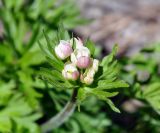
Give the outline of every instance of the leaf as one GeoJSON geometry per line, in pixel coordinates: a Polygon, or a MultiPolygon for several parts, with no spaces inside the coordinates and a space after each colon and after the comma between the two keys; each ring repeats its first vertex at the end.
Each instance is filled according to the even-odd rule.
{"type": "Polygon", "coordinates": [[[46,58],[51,66],[56,70],[58,70],[60,73],[64,67],[64,63],[63,65],[62,63],[55,60],[50,59],[52,58],[46,57],[46,58]]]}
{"type": "Polygon", "coordinates": [[[62,76],[62,75],[59,71],[55,70],[53,70],[45,68],[40,68],[41,75],[43,73],[45,73],[49,75],[55,79],[59,81],[65,81],[65,80],[62,76]]]}
{"type": "Polygon", "coordinates": [[[42,51],[47,57],[51,57],[51,56],[48,52],[43,46],[39,40],[38,42],[39,46],[42,51]]]}
{"type": "Polygon", "coordinates": [[[58,27],[58,33],[57,33],[60,38],[64,40],[70,40],[70,37],[68,31],[64,28],[64,24],[62,23],[60,23],[58,27]]]}
{"type": "Polygon", "coordinates": [[[117,64],[117,61],[114,61],[111,65],[103,67],[103,74],[97,79],[109,79],[114,77],[115,75],[116,77],[119,71],[117,64]]]}
{"type": "Polygon", "coordinates": [[[19,80],[20,84],[21,83],[19,87],[19,89],[21,89],[23,93],[24,94],[27,101],[31,107],[35,109],[39,108],[39,103],[38,98],[42,97],[42,94],[34,89],[32,86],[33,85],[32,74],[32,70],[30,69],[25,69],[22,71],[18,71],[17,73],[19,80]]]}
{"type": "Polygon", "coordinates": [[[118,113],[120,113],[120,111],[113,103],[110,99],[106,99],[106,101],[112,110],[118,113]]]}
{"type": "Polygon", "coordinates": [[[55,44],[53,42],[54,45],[52,46],[50,41],[49,36],[48,37],[43,29],[43,34],[47,42],[47,46],[49,51],[50,51],[51,54],[53,54],[53,49],[55,46],[55,44]]]}
{"type": "Polygon", "coordinates": [[[80,103],[86,99],[86,96],[87,98],[86,92],[84,88],[79,88],[77,98],[78,102],[80,102],[80,103]]]}
{"type": "Polygon", "coordinates": [[[105,84],[114,82],[117,78],[115,77],[112,78],[103,80],[101,80],[97,83],[100,84],[104,84],[105,82],[105,84]]]}
{"type": "MultiPolygon", "coordinates": [[[[0,132],[1,131],[6,131],[10,132],[14,131],[10,128],[14,126],[13,125],[12,120],[15,120],[14,125],[20,127],[15,129],[16,132],[21,132],[18,130],[24,128],[29,130],[32,131],[34,130],[33,126],[36,126],[38,129],[38,125],[35,123],[33,122],[35,121],[41,117],[41,113],[38,112],[34,113],[33,114],[33,110],[30,107],[25,100],[25,98],[19,93],[12,95],[10,101],[7,106],[2,109],[1,108],[0,115],[0,121],[3,120],[2,124],[0,124],[0,132]],[[4,125],[3,129],[1,126],[4,125]],[[27,124],[28,126],[24,126],[27,124]],[[26,124],[24,124],[25,122],[26,124]]],[[[33,133],[37,133],[39,132],[35,132],[33,133]]]]}
{"type": "Polygon", "coordinates": [[[115,96],[119,93],[117,92],[107,92],[100,90],[94,90],[90,92],[95,95],[100,99],[104,99],[115,96]]]}
{"type": "Polygon", "coordinates": [[[158,94],[156,93],[160,92],[160,83],[158,82],[156,82],[151,84],[146,88],[145,89],[143,92],[144,96],[147,97],[153,95],[154,94],[158,94]]]}
{"type": "Polygon", "coordinates": [[[1,122],[0,127],[0,132],[5,133],[9,133],[11,130],[11,125],[12,127],[10,119],[8,116],[0,116],[0,124],[1,122]]]}
{"type": "Polygon", "coordinates": [[[89,93],[88,92],[85,88],[79,88],[78,91],[77,97],[78,105],[78,109],[80,112],[80,104],[91,94],[89,93]]]}
{"type": "Polygon", "coordinates": [[[28,51],[27,53],[23,55],[23,57],[19,60],[18,64],[19,63],[22,68],[27,67],[33,65],[38,65],[46,61],[45,60],[45,59],[43,55],[40,51],[28,51]]]}
{"type": "Polygon", "coordinates": [[[96,89],[106,90],[109,89],[118,88],[122,88],[129,87],[129,85],[125,82],[122,80],[118,80],[120,81],[115,81],[111,83],[104,83],[106,82],[102,83],[102,82],[99,83],[97,88],[96,89]],[[101,83],[101,84],[100,85],[100,83],[101,83]]]}
{"type": "Polygon", "coordinates": [[[40,24],[36,24],[33,31],[32,35],[27,45],[27,48],[23,51],[26,52],[36,43],[34,42],[36,42],[39,35],[40,28],[40,24]]]}
{"type": "Polygon", "coordinates": [[[86,45],[86,46],[90,51],[92,56],[93,54],[94,56],[95,48],[94,44],[91,40],[87,40],[86,45]]]}
{"type": "Polygon", "coordinates": [[[104,57],[101,63],[101,66],[105,66],[104,67],[108,65],[108,64],[112,62],[113,59],[116,54],[118,47],[118,45],[115,45],[112,50],[112,51],[108,56],[104,57]]]}
{"type": "Polygon", "coordinates": [[[16,86],[15,82],[12,80],[6,83],[2,82],[0,82],[0,105],[6,105],[10,99],[11,96],[13,92],[13,90],[16,86]]]}
{"type": "Polygon", "coordinates": [[[142,94],[141,98],[146,100],[157,113],[160,114],[160,96],[159,98],[160,92],[160,83],[158,82],[154,82],[156,83],[152,83],[145,88],[144,89],[142,92],[142,94]]]}
{"type": "Polygon", "coordinates": [[[57,76],[55,77],[54,73],[51,73],[51,71],[44,68],[43,69],[42,68],[40,72],[37,73],[40,75],[41,75],[43,80],[45,80],[53,86],[53,87],[59,89],[57,88],[62,89],[68,89],[72,88],[72,85],[70,84],[67,83],[69,82],[66,82],[57,78],[57,76]]]}

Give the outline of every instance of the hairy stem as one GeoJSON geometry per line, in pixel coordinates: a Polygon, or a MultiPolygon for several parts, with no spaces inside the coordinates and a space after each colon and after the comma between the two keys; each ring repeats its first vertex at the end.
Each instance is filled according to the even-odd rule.
{"type": "Polygon", "coordinates": [[[75,89],[74,88],[71,99],[70,100],[60,112],[49,120],[43,124],[41,126],[42,133],[46,133],[52,130],[53,129],[54,129],[60,126],[67,120],[68,120],[68,119],[73,113],[75,109],[76,105],[76,101],[77,91],[79,90],[75,89]]]}

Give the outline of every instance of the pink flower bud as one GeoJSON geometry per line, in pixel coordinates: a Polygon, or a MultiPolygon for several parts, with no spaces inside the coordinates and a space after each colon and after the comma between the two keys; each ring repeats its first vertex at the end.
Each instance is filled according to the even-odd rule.
{"type": "Polygon", "coordinates": [[[55,47],[55,52],[57,56],[58,57],[63,60],[70,56],[73,51],[71,46],[69,42],[65,41],[63,41],[61,40],[59,45],[55,47]]]}
{"type": "MultiPolygon", "coordinates": [[[[71,55],[71,62],[76,65],[77,65],[78,61],[79,59],[80,61],[80,62],[84,60],[84,61],[89,63],[90,65],[90,52],[88,48],[83,46],[82,45],[79,49],[75,49],[73,53],[71,55]]],[[[81,64],[80,67],[81,69],[81,64]]],[[[82,67],[83,69],[83,66],[82,67]]]]}
{"type": "Polygon", "coordinates": [[[76,45],[76,49],[78,49],[82,47],[83,47],[83,43],[81,39],[79,38],[72,38],[70,41],[70,42],[73,47],[73,41],[76,45]]]}
{"type": "Polygon", "coordinates": [[[92,84],[94,80],[92,77],[85,77],[84,79],[84,83],[88,85],[92,84]]]}
{"type": "Polygon", "coordinates": [[[94,80],[93,77],[83,75],[82,73],[80,76],[80,78],[81,82],[87,84],[88,85],[92,84],[94,80]]]}
{"type": "Polygon", "coordinates": [[[65,79],[72,80],[77,80],[79,78],[79,74],[78,70],[75,66],[74,64],[70,63],[66,63],[63,70],[62,69],[62,74],[65,79]]]}
{"type": "Polygon", "coordinates": [[[79,76],[79,72],[77,71],[76,71],[72,73],[72,78],[73,80],[77,80],[79,76]]]}
{"type": "Polygon", "coordinates": [[[90,57],[82,56],[78,58],[77,61],[77,67],[82,68],[80,69],[88,68],[90,66],[91,62],[90,57]]]}

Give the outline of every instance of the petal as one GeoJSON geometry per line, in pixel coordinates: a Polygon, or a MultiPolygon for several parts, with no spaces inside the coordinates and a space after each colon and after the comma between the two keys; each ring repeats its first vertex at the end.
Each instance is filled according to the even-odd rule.
{"type": "Polygon", "coordinates": [[[76,45],[76,49],[78,49],[84,46],[83,45],[83,44],[80,38],[76,39],[78,38],[72,38],[70,41],[71,46],[73,46],[73,41],[76,45]]]}
{"type": "Polygon", "coordinates": [[[73,72],[78,70],[77,69],[75,65],[73,63],[67,62],[64,67],[65,71],[69,72],[73,72]]]}
{"type": "Polygon", "coordinates": [[[98,70],[99,62],[96,58],[95,60],[94,58],[92,67],[97,73],[98,70]]]}
{"type": "Polygon", "coordinates": [[[58,58],[63,59],[61,60],[65,59],[65,57],[62,51],[61,50],[59,45],[55,47],[55,52],[58,58]]]}
{"type": "Polygon", "coordinates": [[[86,83],[88,85],[92,84],[94,79],[91,77],[88,76],[84,78],[84,83],[86,83]]]}
{"type": "Polygon", "coordinates": [[[73,64],[77,64],[77,59],[75,54],[73,52],[71,55],[71,61],[73,64]]]}

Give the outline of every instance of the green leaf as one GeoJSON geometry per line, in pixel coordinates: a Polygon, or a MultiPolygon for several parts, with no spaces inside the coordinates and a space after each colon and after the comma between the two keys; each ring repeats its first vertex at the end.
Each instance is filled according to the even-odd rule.
{"type": "Polygon", "coordinates": [[[70,37],[68,32],[64,27],[63,23],[60,23],[59,25],[58,32],[57,33],[60,39],[66,40],[70,40],[70,37]]]}
{"type": "Polygon", "coordinates": [[[43,29],[43,34],[47,42],[47,46],[49,51],[50,51],[51,54],[53,54],[53,49],[55,46],[54,42],[53,44],[54,44],[52,47],[51,42],[48,35],[47,36],[44,30],[43,29]]]}
{"type": "Polygon", "coordinates": [[[62,89],[68,89],[72,88],[72,85],[67,82],[63,81],[65,80],[59,79],[58,79],[57,75],[56,77],[54,72],[51,72],[51,70],[43,68],[43,70],[42,68],[40,72],[38,72],[38,75],[41,75],[43,80],[49,81],[47,82],[50,83],[53,87],[59,89],[57,88],[62,89]]]}
{"type": "Polygon", "coordinates": [[[38,41],[39,46],[42,51],[47,57],[51,57],[51,56],[41,43],[42,42],[38,41]]]}
{"type": "Polygon", "coordinates": [[[46,61],[45,60],[45,59],[43,55],[40,51],[28,51],[27,53],[23,55],[23,57],[19,60],[18,64],[19,63],[22,68],[27,67],[33,65],[38,65],[46,61]]]}
{"type": "Polygon", "coordinates": [[[99,83],[97,88],[95,89],[107,90],[108,89],[121,88],[129,87],[129,85],[125,82],[122,80],[118,80],[120,81],[116,81],[109,83],[102,82],[104,83],[101,82],[99,83]]]}
{"type": "Polygon", "coordinates": [[[83,88],[79,88],[78,93],[77,99],[79,103],[80,101],[80,103],[85,100],[87,96],[86,93],[85,89],[83,88]]]}
{"type": "Polygon", "coordinates": [[[103,74],[97,79],[109,79],[114,77],[115,75],[116,77],[119,71],[117,64],[117,61],[114,61],[111,65],[103,67],[103,74]]]}
{"type": "Polygon", "coordinates": [[[78,91],[77,99],[78,103],[78,109],[80,112],[80,104],[91,94],[86,90],[88,89],[83,88],[79,88],[78,91]]]}
{"type": "Polygon", "coordinates": [[[34,27],[34,29],[31,37],[27,45],[27,48],[23,51],[26,52],[31,48],[32,48],[33,44],[34,45],[38,38],[40,29],[40,24],[36,24],[34,27]]]}
{"type": "Polygon", "coordinates": [[[45,73],[49,75],[55,79],[59,81],[63,81],[64,83],[65,80],[62,76],[62,75],[59,71],[55,70],[53,70],[45,68],[41,68],[40,71],[45,73]]]}
{"type": "Polygon", "coordinates": [[[27,101],[31,107],[37,109],[39,107],[39,103],[38,98],[42,97],[42,94],[34,89],[32,86],[33,85],[32,74],[32,70],[30,69],[25,69],[22,71],[18,71],[17,73],[19,80],[21,84],[19,87],[19,89],[21,89],[23,93],[24,94],[27,101]]]}
{"type": "Polygon", "coordinates": [[[0,105],[6,105],[10,99],[11,96],[13,92],[13,90],[16,86],[16,83],[12,80],[6,83],[2,82],[0,82],[0,105]]]}
{"type": "Polygon", "coordinates": [[[100,84],[106,84],[114,82],[117,78],[115,77],[107,79],[103,80],[101,80],[97,83],[100,84]]]}
{"type": "Polygon", "coordinates": [[[160,93],[160,83],[158,82],[156,82],[151,84],[143,91],[143,95],[146,97],[148,97],[152,95],[156,95],[157,93],[157,96],[159,91],[160,93]]]}
{"type": "Polygon", "coordinates": [[[112,110],[118,113],[120,113],[120,111],[113,103],[110,99],[106,99],[106,101],[112,110]]]}
{"type": "Polygon", "coordinates": [[[91,40],[87,40],[86,45],[86,46],[90,51],[92,56],[93,55],[94,57],[95,48],[94,44],[91,40]]]}
{"type": "Polygon", "coordinates": [[[11,130],[11,125],[12,127],[10,119],[8,116],[0,116],[0,124],[1,122],[0,127],[0,132],[5,133],[9,133],[11,130]]]}
{"type": "Polygon", "coordinates": [[[105,66],[104,67],[108,65],[108,64],[112,62],[113,59],[117,52],[118,46],[119,45],[115,45],[112,50],[112,51],[108,56],[104,57],[101,63],[101,66],[105,66]]]}
{"type": "Polygon", "coordinates": [[[92,90],[91,93],[98,97],[98,98],[103,100],[104,99],[115,96],[119,93],[117,92],[107,92],[100,90],[92,90]]]}
{"type": "Polygon", "coordinates": [[[50,64],[54,69],[59,71],[60,73],[64,67],[64,64],[58,61],[54,60],[50,59],[52,58],[47,57],[46,58],[50,64]]]}

